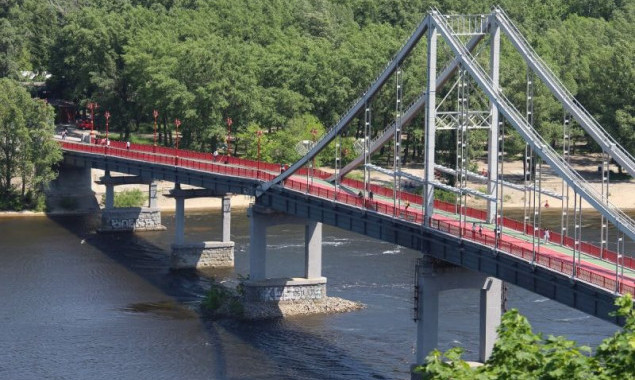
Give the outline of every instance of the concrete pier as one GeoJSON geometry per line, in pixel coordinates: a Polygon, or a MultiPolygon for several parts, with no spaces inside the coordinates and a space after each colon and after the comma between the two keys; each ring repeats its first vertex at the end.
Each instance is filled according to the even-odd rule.
{"type": "MultiPolygon", "coordinates": [[[[479,333],[480,337],[479,356],[479,361],[484,362],[489,358],[497,336],[496,330],[500,323],[502,308],[502,281],[492,277],[448,264],[433,259],[429,256],[425,256],[418,262],[416,270],[417,301],[416,305],[417,335],[416,364],[423,364],[427,355],[438,346],[439,298],[442,291],[453,289],[476,289],[480,291],[479,333]]],[[[413,379],[417,379],[417,375],[413,375],[413,379]]]]}
{"type": "Polygon", "coordinates": [[[181,189],[180,184],[177,183],[168,196],[174,198],[176,203],[175,212],[175,232],[174,243],[172,244],[171,263],[171,269],[194,269],[211,268],[234,267],[234,242],[230,239],[231,229],[231,194],[218,194],[210,190],[202,189],[181,189]],[[221,241],[185,242],[185,199],[201,197],[217,197],[222,195],[222,204],[223,210],[222,214],[223,222],[221,241]]]}
{"type": "Polygon", "coordinates": [[[165,230],[165,226],[161,225],[161,213],[157,206],[157,185],[155,180],[138,176],[111,176],[110,171],[106,169],[105,174],[96,183],[104,185],[106,189],[105,196],[105,206],[102,211],[100,232],[137,231],[148,231],[165,230]],[[131,184],[148,184],[148,202],[146,207],[134,207],[116,208],[114,204],[114,199],[115,195],[114,188],[116,186],[131,184]]]}
{"type": "Polygon", "coordinates": [[[247,211],[250,218],[250,244],[249,248],[250,278],[245,283],[245,297],[247,302],[269,302],[292,301],[319,300],[326,297],[326,278],[321,276],[322,258],[322,224],[317,222],[307,220],[287,215],[257,206],[253,206],[247,211]],[[267,254],[266,250],[267,240],[267,228],[273,226],[283,224],[305,224],[304,272],[297,277],[289,278],[268,278],[266,271],[267,254]]]}

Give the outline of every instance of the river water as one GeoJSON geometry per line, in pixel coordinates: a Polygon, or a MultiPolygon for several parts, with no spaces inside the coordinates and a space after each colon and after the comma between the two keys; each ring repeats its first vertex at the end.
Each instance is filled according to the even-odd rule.
{"type": "MultiPolygon", "coordinates": [[[[203,321],[193,310],[204,295],[210,280],[193,272],[170,272],[168,256],[173,234],[174,214],[162,213],[168,231],[133,234],[95,234],[95,217],[50,217],[0,218],[0,379],[382,379],[409,379],[409,367],[414,357],[416,324],[412,320],[414,268],[416,252],[329,227],[324,227],[323,268],[329,295],[360,301],[367,305],[364,310],[343,314],[302,317],[260,322],[203,321]]],[[[615,326],[521,289],[511,286],[508,306],[517,308],[528,317],[535,331],[565,336],[580,343],[594,346],[618,330],[615,326]]],[[[451,291],[441,300],[440,349],[444,350],[456,345],[465,346],[467,359],[477,358],[478,296],[477,291],[451,291]]],[[[303,226],[279,226],[268,230],[269,276],[296,275],[302,271],[303,226]]],[[[220,240],[220,211],[188,212],[186,223],[186,241],[220,240]]],[[[248,274],[248,220],[244,210],[232,214],[232,239],[236,244],[236,272],[248,274]]],[[[228,273],[208,273],[220,279],[228,273]]]]}

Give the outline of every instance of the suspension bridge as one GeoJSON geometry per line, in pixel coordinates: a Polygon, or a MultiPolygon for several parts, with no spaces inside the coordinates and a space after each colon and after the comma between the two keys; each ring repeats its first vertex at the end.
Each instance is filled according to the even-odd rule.
{"type": "MultiPolygon", "coordinates": [[[[517,285],[590,314],[618,323],[624,322],[611,315],[615,298],[622,294],[635,295],[635,261],[625,242],[635,239],[635,220],[610,202],[610,160],[635,177],[635,159],[579,103],[532,48],[503,10],[496,7],[489,15],[443,15],[435,10],[430,12],[367,90],[324,135],[309,144],[306,155],[282,172],[281,165],[172,148],[116,142],[106,145],[60,140],[66,164],[94,168],[204,188],[219,194],[233,193],[255,195],[255,207],[334,226],[418,250],[427,258],[418,264],[415,288],[415,318],[418,322],[417,362],[422,362],[429,349],[436,347],[437,299],[440,289],[473,285],[458,284],[448,285],[436,281],[430,273],[442,278],[448,264],[517,285]],[[507,98],[499,80],[500,37],[507,37],[527,65],[527,97],[522,112],[507,98]],[[542,138],[535,127],[533,98],[537,80],[543,83],[563,107],[562,141],[557,150],[542,138]],[[602,149],[599,187],[588,182],[571,164],[571,127],[576,122],[602,149]],[[423,176],[415,176],[402,170],[402,136],[418,114],[425,117],[423,176]],[[421,40],[425,40],[427,59],[425,90],[405,107],[403,64],[421,40]],[[504,163],[507,128],[513,128],[525,141],[522,181],[506,178],[504,163]],[[395,120],[383,128],[373,128],[373,103],[381,89],[394,84],[395,120]],[[487,173],[470,172],[470,134],[477,129],[488,131],[487,173]],[[364,129],[358,156],[347,165],[341,166],[341,137],[355,120],[363,120],[364,129]],[[582,240],[582,201],[602,215],[598,245],[582,240]],[[546,235],[541,223],[541,206],[546,198],[561,201],[561,228],[546,235]],[[435,142],[441,133],[451,133],[456,142],[455,168],[437,164],[435,142]],[[513,220],[505,216],[505,188],[524,193],[524,220],[513,220]],[[335,148],[334,170],[328,172],[312,167],[312,160],[330,144],[335,148]],[[563,180],[561,192],[542,188],[542,177],[546,166],[563,180]],[[453,54],[437,76],[437,54],[439,36],[453,54]],[[372,155],[383,147],[392,147],[392,167],[372,162],[372,155]],[[454,193],[456,203],[434,200],[437,189],[454,193]],[[404,180],[423,186],[422,195],[406,191],[404,180]],[[391,177],[392,186],[384,186],[372,178],[378,172],[391,177]],[[468,198],[483,198],[486,208],[480,209],[468,206],[468,198]],[[363,181],[345,177],[355,168],[363,169],[363,181]],[[485,43],[488,60],[477,55],[485,43]],[[453,109],[441,111],[443,103],[452,103],[453,109]],[[487,104],[469,99],[482,95],[487,104]],[[478,183],[487,184],[485,192],[478,183]]],[[[250,247],[250,280],[265,280],[266,248],[250,247]]],[[[264,228],[252,227],[252,244],[266,242],[258,235],[264,228]]],[[[322,277],[316,268],[306,270],[305,278],[322,277]]],[[[251,224],[263,223],[255,211],[251,224]]],[[[484,318],[487,329],[498,322],[484,318]]],[[[482,358],[488,357],[488,348],[483,348],[482,358]]],[[[482,344],[492,349],[490,341],[482,344]]]]}

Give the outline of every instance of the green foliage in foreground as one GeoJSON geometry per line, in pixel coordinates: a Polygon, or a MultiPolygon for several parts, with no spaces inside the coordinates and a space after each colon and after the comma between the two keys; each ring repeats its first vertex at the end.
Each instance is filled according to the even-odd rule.
{"type": "Polygon", "coordinates": [[[61,151],[58,145],[52,138],[54,131],[52,107],[42,100],[32,99],[28,92],[17,82],[6,78],[0,78],[0,209],[14,210],[31,209],[42,210],[44,206],[44,188],[58,175],[52,168],[62,159],[61,151]]]}
{"type": "MultiPolygon", "coordinates": [[[[145,205],[146,201],[146,195],[138,189],[130,189],[115,193],[114,203],[114,207],[141,207],[145,205]]],[[[102,203],[105,203],[105,193],[101,198],[102,203]]]]}
{"type": "Polygon", "coordinates": [[[615,300],[618,307],[617,315],[625,318],[626,322],[624,328],[613,336],[604,340],[592,356],[590,347],[584,346],[577,346],[575,342],[561,337],[548,336],[545,340],[542,335],[533,333],[529,322],[515,308],[504,314],[498,332],[499,338],[488,361],[482,367],[472,368],[461,359],[462,349],[457,347],[442,353],[436,350],[427,357],[427,365],[418,367],[415,371],[422,374],[423,379],[537,379],[623,379],[632,378],[635,373],[635,313],[631,296],[627,295],[615,300]]]}

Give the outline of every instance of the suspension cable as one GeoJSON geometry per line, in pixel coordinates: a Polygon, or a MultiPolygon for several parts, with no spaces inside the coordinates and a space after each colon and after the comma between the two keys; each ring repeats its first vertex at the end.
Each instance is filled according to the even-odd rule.
{"type": "Polygon", "coordinates": [[[458,101],[459,116],[457,126],[457,140],[456,181],[457,188],[460,190],[456,201],[456,205],[459,216],[460,234],[462,238],[464,225],[466,222],[466,200],[467,194],[463,191],[467,186],[467,141],[468,107],[469,109],[468,96],[469,92],[468,87],[468,77],[465,69],[461,66],[459,70],[458,101]]]}
{"type": "Polygon", "coordinates": [[[371,108],[370,103],[366,100],[365,105],[364,135],[363,147],[364,151],[364,180],[363,197],[366,198],[368,194],[370,186],[370,169],[369,165],[371,164],[370,155],[370,145],[371,123],[371,108]]]}
{"type": "Polygon", "coordinates": [[[499,246],[499,241],[502,236],[503,226],[504,226],[503,219],[504,195],[504,186],[502,186],[504,179],[504,157],[505,125],[501,114],[499,117],[498,129],[499,127],[498,142],[497,183],[496,185],[497,197],[496,207],[495,234],[496,246],[499,246]]]}
{"type": "MultiPolygon", "coordinates": [[[[602,162],[601,166],[602,184],[601,195],[602,193],[602,201],[608,204],[609,198],[609,176],[610,170],[609,166],[610,162],[610,155],[606,152],[602,152],[602,162]]],[[[603,213],[601,217],[600,246],[600,258],[603,259],[608,248],[608,221],[603,213]]]]}
{"type": "MultiPolygon", "coordinates": [[[[569,205],[570,187],[563,177],[562,182],[562,205],[561,209],[562,213],[561,220],[561,240],[560,244],[564,246],[565,244],[565,240],[568,236],[569,224],[569,205]]],[[[563,159],[568,165],[570,162],[570,149],[571,145],[570,130],[570,124],[571,118],[565,111],[563,125],[563,159]]]]}
{"type": "Polygon", "coordinates": [[[401,181],[401,162],[400,162],[401,146],[402,110],[402,70],[400,66],[396,69],[396,104],[395,123],[394,140],[393,175],[393,212],[396,217],[401,204],[401,191],[400,187],[401,181]]]}

